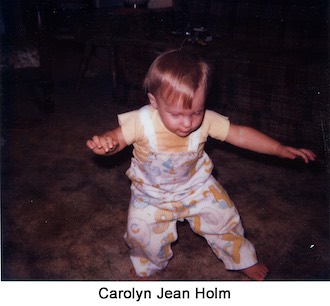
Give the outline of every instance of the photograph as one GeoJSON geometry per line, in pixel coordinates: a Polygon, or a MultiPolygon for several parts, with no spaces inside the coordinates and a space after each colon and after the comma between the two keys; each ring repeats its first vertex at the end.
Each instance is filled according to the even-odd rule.
{"type": "Polygon", "coordinates": [[[1,12],[1,286],[30,283],[97,283],[96,300],[148,300],[231,299],[225,284],[270,283],[297,283],[296,293],[308,283],[327,284],[330,278],[329,205],[329,108],[329,3],[325,0],[125,0],[1,0],[1,12]],[[151,283],[160,286],[153,292],[142,284],[151,283]]]}

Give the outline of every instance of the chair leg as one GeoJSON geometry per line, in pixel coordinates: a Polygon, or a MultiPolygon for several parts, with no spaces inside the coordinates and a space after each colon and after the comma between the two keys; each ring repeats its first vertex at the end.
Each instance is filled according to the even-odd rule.
{"type": "Polygon", "coordinates": [[[108,51],[109,53],[109,59],[111,75],[112,87],[113,98],[116,99],[117,95],[117,74],[116,57],[116,53],[115,46],[113,45],[111,46],[110,46],[108,51]]]}
{"type": "Polygon", "coordinates": [[[89,65],[89,62],[92,55],[93,49],[96,47],[91,43],[87,43],[85,47],[85,50],[83,59],[79,69],[77,81],[76,86],[76,91],[79,91],[81,84],[84,78],[89,65]]]}

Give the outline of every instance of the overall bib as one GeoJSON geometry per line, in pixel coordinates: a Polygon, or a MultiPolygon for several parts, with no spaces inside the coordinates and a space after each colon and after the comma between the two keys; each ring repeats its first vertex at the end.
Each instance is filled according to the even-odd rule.
{"type": "Polygon", "coordinates": [[[253,245],[244,236],[244,232],[239,215],[234,205],[223,188],[212,175],[213,163],[206,153],[198,153],[200,130],[196,131],[189,136],[189,148],[188,152],[172,153],[158,152],[155,131],[150,117],[149,108],[143,107],[140,112],[145,134],[152,150],[144,164],[132,157],[131,165],[126,174],[132,182],[131,187],[132,194],[129,208],[127,230],[124,238],[131,250],[130,257],[137,275],[142,276],[149,276],[160,270],[164,269],[173,255],[171,245],[177,238],[176,221],[187,220],[194,232],[204,237],[218,258],[222,260],[227,270],[240,270],[251,266],[257,263],[257,259],[253,245]]]}

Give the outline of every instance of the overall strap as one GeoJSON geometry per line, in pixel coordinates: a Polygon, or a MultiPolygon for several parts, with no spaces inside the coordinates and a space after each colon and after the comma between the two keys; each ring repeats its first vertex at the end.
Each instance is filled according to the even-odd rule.
{"type": "Polygon", "coordinates": [[[197,151],[199,146],[200,140],[201,127],[195,131],[194,132],[190,134],[189,139],[189,143],[188,147],[189,151],[197,151]]]}
{"type": "Polygon", "coordinates": [[[140,117],[142,124],[144,128],[144,133],[146,137],[149,141],[149,144],[152,150],[157,151],[157,142],[154,128],[150,115],[150,106],[148,105],[144,105],[140,110],[140,117]]]}

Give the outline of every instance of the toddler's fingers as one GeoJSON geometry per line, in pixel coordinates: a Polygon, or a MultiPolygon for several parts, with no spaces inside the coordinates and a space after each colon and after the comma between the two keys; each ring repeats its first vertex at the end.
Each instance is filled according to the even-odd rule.
{"type": "Polygon", "coordinates": [[[110,151],[113,151],[115,148],[117,144],[117,142],[112,138],[108,136],[104,136],[100,138],[100,139],[102,146],[106,153],[110,151]]]}
{"type": "Polygon", "coordinates": [[[95,146],[99,148],[99,149],[102,148],[102,143],[101,145],[100,137],[96,135],[92,137],[92,141],[94,142],[95,146]]]}
{"type": "Polygon", "coordinates": [[[116,141],[112,139],[110,139],[112,140],[108,142],[109,144],[109,148],[110,150],[114,150],[118,144],[117,141],[116,141]]]}
{"type": "Polygon", "coordinates": [[[315,154],[315,153],[310,150],[306,149],[300,149],[307,157],[309,160],[315,160],[316,155],[315,154]]]}
{"type": "Polygon", "coordinates": [[[96,153],[99,154],[103,153],[107,153],[110,151],[114,151],[118,145],[118,141],[115,139],[114,139],[109,135],[104,135],[98,136],[96,135],[92,137],[92,139],[87,141],[87,146],[96,153]]]}
{"type": "Polygon", "coordinates": [[[87,140],[86,145],[89,149],[93,150],[95,147],[95,145],[93,141],[91,140],[87,140]]]}
{"type": "Polygon", "coordinates": [[[296,150],[295,154],[303,159],[305,163],[309,163],[309,161],[314,159],[314,158],[310,151],[309,150],[301,149],[296,149],[296,150]]]}
{"type": "Polygon", "coordinates": [[[100,148],[103,148],[105,152],[108,152],[110,147],[110,146],[106,137],[100,137],[100,148]]]}

